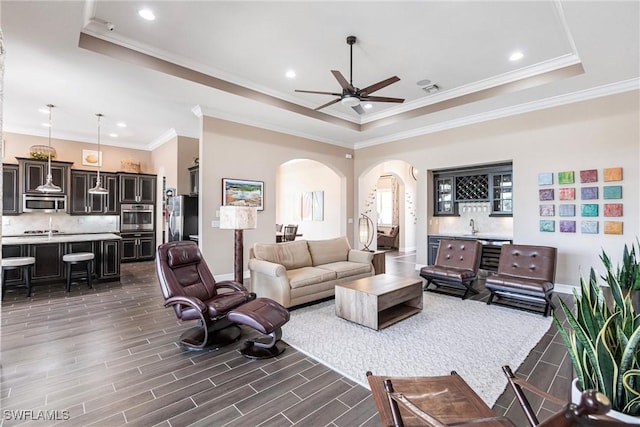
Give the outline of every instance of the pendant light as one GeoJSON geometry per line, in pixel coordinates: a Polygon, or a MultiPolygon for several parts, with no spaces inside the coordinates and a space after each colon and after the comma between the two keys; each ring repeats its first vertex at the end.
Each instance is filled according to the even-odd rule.
{"type": "Polygon", "coordinates": [[[48,128],[49,126],[48,145],[49,148],[48,153],[48,167],[46,181],[45,183],[36,187],[36,190],[45,193],[57,193],[62,192],[62,188],[54,184],[52,180],[51,163],[51,144],[52,122],[52,108],[54,108],[54,105],[48,104],[49,115],[48,128]]]}
{"type": "Polygon", "coordinates": [[[100,194],[100,195],[109,193],[109,191],[103,187],[102,188],[101,181],[100,173],[101,163],[101,155],[100,148],[101,150],[100,137],[100,125],[101,117],[103,117],[102,113],[97,113],[96,115],[98,119],[98,123],[97,127],[98,131],[98,167],[96,183],[94,187],[88,190],[88,194],[100,194]]]}

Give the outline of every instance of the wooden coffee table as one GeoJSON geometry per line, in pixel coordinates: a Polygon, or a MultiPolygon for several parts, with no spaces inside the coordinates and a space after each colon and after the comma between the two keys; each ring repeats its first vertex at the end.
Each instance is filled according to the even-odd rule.
{"type": "Polygon", "coordinates": [[[342,318],[376,330],[384,328],[392,324],[422,311],[423,305],[423,297],[422,280],[418,278],[396,276],[385,274],[381,274],[344,283],[335,286],[335,295],[336,315],[342,318]]]}

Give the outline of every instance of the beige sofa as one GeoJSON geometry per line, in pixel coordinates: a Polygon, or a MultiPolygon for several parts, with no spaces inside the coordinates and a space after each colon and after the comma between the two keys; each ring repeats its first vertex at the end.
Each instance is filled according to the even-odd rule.
{"type": "Polygon", "coordinates": [[[373,253],[352,249],[346,237],[338,238],[313,241],[302,240],[283,243],[255,243],[250,252],[251,257],[248,264],[251,276],[251,289],[259,297],[271,298],[286,307],[291,307],[335,295],[335,285],[344,282],[374,275],[372,263],[373,253]]]}

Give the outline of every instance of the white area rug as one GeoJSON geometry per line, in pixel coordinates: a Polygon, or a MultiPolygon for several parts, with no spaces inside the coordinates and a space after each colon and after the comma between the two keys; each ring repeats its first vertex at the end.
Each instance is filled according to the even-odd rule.
{"type": "Polygon", "coordinates": [[[426,292],[424,296],[424,307],[422,312],[379,331],[375,331],[340,318],[335,315],[334,300],[292,311],[290,321],[283,326],[283,340],[293,347],[367,388],[366,371],[370,370],[377,375],[402,376],[421,376],[448,375],[452,369],[457,371],[490,407],[505,389],[507,382],[501,369],[502,365],[509,365],[515,371],[552,324],[551,318],[476,301],[462,299],[426,292]]]}

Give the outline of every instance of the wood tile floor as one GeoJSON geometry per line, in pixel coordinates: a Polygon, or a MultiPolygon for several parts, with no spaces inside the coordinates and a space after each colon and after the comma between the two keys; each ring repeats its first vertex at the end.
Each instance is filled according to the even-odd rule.
{"type": "MultiPolygon", "coordinates": [[[[176,345],[176,339],[185,328],[175,317],[172,310],[163,307],[153,262],[123,264],[122,282],[100,283],[91,290],[84,285],[73,285],[70,295],[65,293],[62,284],[54,286],[35,286],[32,298],[26,298],[22,290],[8,291],[1,307],[0,402],[2,426],[24,425],[35,426],[63,425],[68,426],[188,426],[380,426],[375,406],[368,390],[343,377],[309,357],[289,347],[279,358],[261,361],[249,361],[238,353],[241,342],[217,351],[186,352],[176,345]]],[[[558,397],[567,398],[571,366],[553,325],[516,373],[558,397]]],[[[386,267],[388,273],[415,275],[415,254],[391,252],[387,254],[386,267]]],[[[510,391],[506,391],[493,408],[497,414],[506,414],[518,425],[526,425],[510,391]]],[[[558,408],[536,400],[534,404],[543,420],[558,408]]],[[[473,298],[486,298],[486,291],[473,298]]],[[[496,375],[501,375],[500,367],[496,365],[496,375]]]]}

